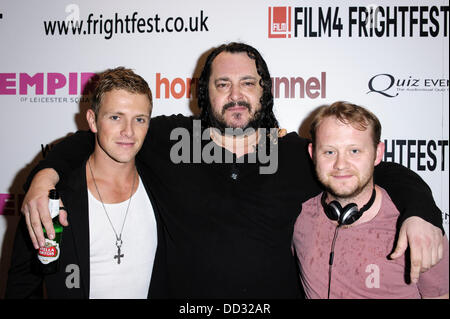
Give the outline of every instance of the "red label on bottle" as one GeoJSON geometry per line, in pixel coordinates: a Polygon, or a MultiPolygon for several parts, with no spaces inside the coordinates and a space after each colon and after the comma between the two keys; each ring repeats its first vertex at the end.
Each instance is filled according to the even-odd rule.
{"type": "Polygon", "coordinates": [[[44,247],[39,249],[39,255],[45,257],[56,257],[58,252],[57,251],[56,247],[44,247]]]}
{"type": "Polygon", "coordinates": [[[59,245],[56,241],[53,241],[46,238],[45,241],[45,246],[39,249],[37,258],[41,261],[42,264],[47,264],[52,262],[58,259],[60,254],[59,245]]]}

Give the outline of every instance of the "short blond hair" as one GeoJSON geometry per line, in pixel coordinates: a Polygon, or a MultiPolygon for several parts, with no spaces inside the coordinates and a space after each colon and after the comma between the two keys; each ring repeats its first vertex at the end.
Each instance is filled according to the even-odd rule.
{"type": "Polygon", "coordinates": [[[150,104],[150,114],[153,105],[152,94],[147,82],[140,76],[130,69],[122,67],[118,67],[113,69],[109,69],[101,73],[97,82],[93,95],[91,107],[97,117],[101,103],[102,98],[105,93],[117,89],[122,89],[131,93],[144,94],[148,97],[150,104]]]}
{"type": "Polygon", "coordinates": [[[379,143],[381,136],[381,124],[377,117],[371,112],[363,107],[351,103],[339,101],[327,106],[322,106],[314,117],[310,128],[310,132],[312,140],[312,144],[315,145],[316,141],[316,132],[318,127],[325,117],[334,117],[343,123],[352,125],[355,128],[359,130],[366,130],[369,126],[371,129],[373,143],[376,148],[379,143]]]}

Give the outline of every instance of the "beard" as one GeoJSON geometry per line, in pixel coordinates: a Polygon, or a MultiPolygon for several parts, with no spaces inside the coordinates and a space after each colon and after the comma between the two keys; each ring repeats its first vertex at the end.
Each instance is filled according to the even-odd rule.
{"type": "Polygon", "coordinates": [[[322,176],[317,171],[317,175],[319,180],[328,192],[332,195],[337,199],[341,199],[345,201],[350,201],[355,198],[365,190],[368,186],[372,182],[373,170],[367,174],[359,177],[356,183],[350,187],[344,187],[337,185],[335,185],[322,176]]]}
{"type": "Polygon", "coordinates": [[[220,114],[217,112],[215,112],[210,106],[209,119],[211,127],[217,128],[222,134],[242,135],[246,129],[251,128],[255,130],[261,127],[263,119],[263,114],[261,110],[254,113],[245,124],[238,126],[232,126],[226,123],[224,116],[226,110],[232,107],[238,106],[242,106],[247,108],[250,115],[252,108],[250,104],[244,101],[239,101],[237,102],[231,102],[224,105],[220,114]],[[233,130],[228,130],[231,128],[233,130]]]}

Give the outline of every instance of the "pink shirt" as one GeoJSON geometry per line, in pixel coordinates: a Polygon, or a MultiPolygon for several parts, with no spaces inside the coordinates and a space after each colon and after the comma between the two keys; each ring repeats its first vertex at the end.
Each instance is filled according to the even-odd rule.
{"type": "MultiPolygon", "coordinates": [[[[449,254],[448,240],[445,240],[443,259],[435,266],[425,273],[421,273],[418,284],[405,284],[405,270],[405,259],[401,257],[395,260],[390,260],[386,257],[393,251],[396,231],[396,224],[399,213],[386,191],[382,189],[383,196],[380,211],[371,221],[347,228],[340,228],[336,241],[334,252],[334,261],[332,269],[330,298],[373,298],[396,299],[430,297],[438,297],[449,292],[449,254]]],[[[327,298],[328,288],[329,257],[336,224],[327,218],[323,210],[320,200],[321,194],[304,203],[300,214],[295,225],[293,240],[298,259],[300,263],[301,277],[307,298],[327,298]]]]}

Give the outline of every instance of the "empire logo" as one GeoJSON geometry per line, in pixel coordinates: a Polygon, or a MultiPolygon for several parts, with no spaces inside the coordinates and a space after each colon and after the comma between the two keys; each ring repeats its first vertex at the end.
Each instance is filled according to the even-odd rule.
{"type": "Polygon", "coordinates": [[[4,193],[0,193],[0,215],[2,215],[7,216],[5,215],[14,216],[19,216],[20,214],[20,209],[22,205],[24,197],[24,194],[16,194],[4,193]]]}
{"type": "Polygon", "coordinates": [[[15,214],[15,210],[16,208],[14,195],[6,193],[7,194],[0,194],[0,215],[13,215],[15,214]]]}
{"type": "Polygon", "coordinates": [[[23,73],[0,73],[0,95],[27,95],[34,91],[32,94],[39,95],[54,95],[58,93],[63,93],[71,95],[87,94],[92,91],[94,85],[97,78],[96,74],[91,72],[70,72],[67,74],[52,72],[40,72],[33,74],[23,73]],[[34,87],[34,90],[29,90],[30,87],[34,87]]]}
{"type": "Polygon", "coordinates": [[[291,7],[268,7],[268,38],[291,38],[291,7]]]}

